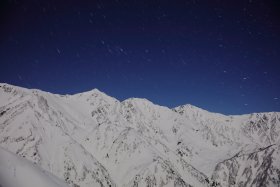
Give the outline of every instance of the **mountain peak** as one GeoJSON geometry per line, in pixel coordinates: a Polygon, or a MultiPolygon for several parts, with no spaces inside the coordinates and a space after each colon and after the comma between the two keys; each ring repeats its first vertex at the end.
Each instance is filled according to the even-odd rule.
{"type": "Polygon", "coordinates": [[[184,110],[184,111],[188,110],[195,111],[207,111],[196,106],[189,104],[183,104],[185,105],[181,105],[174,108],[172,110],[176,111],[180,111],[184,110]]]}
{"type": "Polygon", "coordinates": [[[100,96],[104,96],[111,97],[109,96],[103,92],[96,88],[93,89],[88,91],[87,91],[75,94],[72,96],[96,96],[94,97],[100,96]]]}
{"type": "Polygon", "coordinates": [[[154,104],[152,102],[147,99],[143,98],[136,98],[133,97],[126,99],[121,102],[125,103],[127,102],[140,103],[147,103],[154,104]]]}

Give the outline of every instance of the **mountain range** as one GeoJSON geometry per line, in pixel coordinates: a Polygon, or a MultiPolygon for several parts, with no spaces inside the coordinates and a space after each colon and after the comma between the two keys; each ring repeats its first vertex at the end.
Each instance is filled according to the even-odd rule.
{"type": "Polygon", "coordinates": [[[71,95],[60,95],[33,89],[28,89],[1,83],[0,88],[0,187],[15,187],[14,180],[23,185],[41,183],[36,186],[67,186],[78,187],[101,186],[232,186],[280,186],[280,112],[256,113],[241,115],[224,115],[210,112],[188,104],[172,108],[157,105],[145,99],[133,98],[120,101],[96,89],[87,92],[71,95]],[[30,181],[34,183],[23,184],[30,181]]]}

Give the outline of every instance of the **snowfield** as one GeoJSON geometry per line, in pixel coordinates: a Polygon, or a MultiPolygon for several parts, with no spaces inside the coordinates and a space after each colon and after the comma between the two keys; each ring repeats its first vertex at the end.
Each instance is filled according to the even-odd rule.
{"type": "Polygon", "coordinates": [[[209,112],[191,105],[184,105],[172,109],[154,104],[146,99],[131,98],[124,101],[120,101],[105,94],[96,89],[86,92],[73,95],[59,95],[33,89],[27,89],[2,83],[0,89],[0,187],[33,186],[68,186],[79,187],[102,186],[226,186],[280,186],[280,112],[246,114],[238,116],[228,116],[209,112]]]}
{"type": "Polygon", "coordinates": [[[0,149],[0,185],[3,187],[18,187],[16,186],[25,187],[37,186],[44,187],[66,187],[68,186],[63,180],[59,179],[53,175],[48,172],[43,170],[35,165],[31,162],[25,159],[21,158],[15,154],[12,153],[1,148],[0,149]]]}

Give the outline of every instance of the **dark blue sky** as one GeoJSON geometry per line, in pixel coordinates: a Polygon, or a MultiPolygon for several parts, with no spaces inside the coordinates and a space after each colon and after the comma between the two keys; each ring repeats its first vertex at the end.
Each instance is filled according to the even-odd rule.
{"type": "Polygon", "coordinates": [[[55,93],[65,94],[77,93],[97,88],[106,93],[121,100],[131,97],[139,97],[146,98],[157,104],[173,107],[188,103],[198,106],[210,111],[228,114],[238,114],[255,112],[280,111],[280,4],[275,1],[262,0],[223,1],[128,1],[119,0],[113,1],[62,1],[52,0],[38,1],[32,0],[20,1],[13,1],[3,0],[0,6],[0,60],[1,66],[0,81],[29,88],[36,88],[55,93]]]}

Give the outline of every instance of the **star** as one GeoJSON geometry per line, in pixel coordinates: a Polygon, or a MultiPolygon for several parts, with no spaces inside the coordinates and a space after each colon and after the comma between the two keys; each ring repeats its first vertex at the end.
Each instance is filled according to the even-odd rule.
{"type": "Polygon", "coordinates": [[[56,48],[57,53],[60,55],[61,53],[60,49],[56,48]]]}

